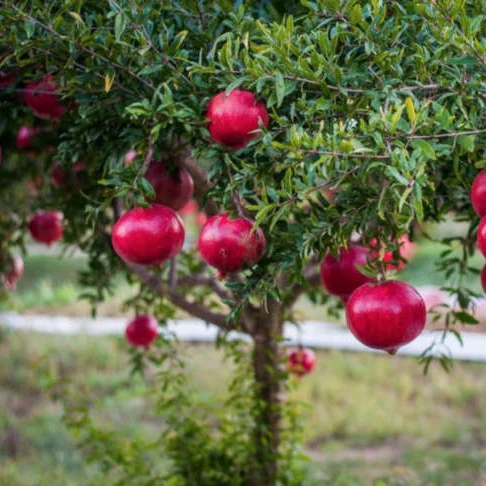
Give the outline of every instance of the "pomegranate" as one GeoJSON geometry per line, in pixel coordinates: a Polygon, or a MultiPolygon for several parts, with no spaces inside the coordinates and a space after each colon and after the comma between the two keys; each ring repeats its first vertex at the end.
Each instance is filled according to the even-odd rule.
{"type": "Polygon", "coordinates": [[[158,323],[155,317],[147,314],[139,315],[129,322],[126,328],[125,333],[126,338],[129,343],[134,346],[147,347],[157,338],[158,332],[158,323]]]}
{"type": "Polygon", "coordinates": [[[56,241],[61,239],[63,230],[63,213],[58,211],[44,210],[40,210],[35,212],[28,225],[30,233],[33,239],[37,241],[51,246],[56,241]]]}
{"type": "Polygon", "coordinates": [[[182,168],[172,175],[166,171],[164,166],[161,162],[151,161],[145,175],[145,177],[153,187],[155,192],[155,197],[154,202],[167,206],[177,211],[185,206],[189,202],[193,195],[194,185],[192,178],[188,172],[182,168]]]}
{"type": "Polygon", "coordinates": [[[32,148],[33,144],[31,138],[39,134],[41,130],[39,128],[35,128],[26,126],[21,126],[17,133],[16,140],[16,145],[19,150],[26,150],[32,148]]]}
{"type": "Polygon", "coordinates": [[[266,243],[263,231],[259,228],[252,233],[254,222],[248,218],[240,217],[233,219],[229,219],[228,214],[219,214],[210,218],[204,225],[201,230],[198,241],[198,248],[202,259],[219,271],[222,278],[227,273],[239,271],[246,267],[252,266],[260,260],[265,249],[266,243]]]}
{"type": "Polygon", "coordinates": [[[9,263],[10,263],[8,272],[4,276],[5,283],[5,287],[10,290],[15,290],[17,282],[22,275],[24,270],[24,265],[23,261],[21,257],[17,255],[12,256],[9,263]]]}
{"type": "Polygon", "coordinates": [[[346,318],[349,329],[360,342],[369,347],[386,351],[391,354],[395,354],[399,348],[415,339],[423,331],[426,321],[426,309],[424,301],[418,292],[410,285],[401,281],[385,281],[378,283],[367,283],[361,286],[352,293],[346,306],[346,318]]]}
{"type": "Polygon", "coordinates": [[[482,254],[486,257],[486,216],[481,218],[478,228],[477,233],[477,246],[480,250],[482,254]]]}
{"type": "Polygon", "coordinates": [[[58,189],[60,188],[79,187],[81,180],[82,176],[82,172],[86,170],[85,162],[79,161],[73,165],[71,170],[66,171],[60,162],[56,161],[52,168],[51,173],[51,182],[54,188],[58,189]]]}
{"type": "Polygon", "coordinates": [[[112,233],[112,245],[115,251],[121,259],[128,263],[147,265],[159,265],[173,257],[181,250],[185,235],[184,225],[179,217],[172,209],[162,205],[155,204],[150,207],[139,207],[126,212],[114,225],[112,233]]]}
{"type": "Polygon", "coordinates": [[[481,218],[486,215],[486,169],[483,169],[478,173],[473,182],[470,193],[470,198],[475,212],[481,218]]]}
{"type": "Polygon", "coordinates": [[[334,258],[332,254],[327,254],[320,266],[321,281],[324,287],[330,294],[338,296],[345,300],[350,296],[353,291],[361,285],[372,280],[372,279],[361,273],[357,267],[359,265],[366,265],[368,250],[362,246],[352,245],[348,249],[342,248],[339,251],[339,259],[334,258]]]}
{"type": "Polygon", "coordinates": [[[53,75],[47,75],[38,81],[34,81],[28,84],[24,92],[24,99],[26,103],[32,110],[37,117],[46,119],[57,118],[61,117],[66,112],[66,108],[58,103],[59,97],[57,90],[58,86],[53,80],[53,75]]]}
{"type": "Polygon", "coordinates": [[[311,349],[298,346],[298,347],[290,349],[288,353],[287,364],[287,368],[289,372],[299,377],[306,375],[312,372],[315,367],[316,363],[316,359],[315,355],[311,349]]]}
{"type": "Polygon", "coordinates": [[[216,95],[210,100],[207,109],[206,116],[209,120],[209,124],[208,128],[211,136],[215,142],[226,146],[234,150],[240,149],[244,147],[255,137],[259,134],[259,123],[267,128],[269,122],[268,113],[264,104],[256,100],[254,94],[248,91],[240,90],[233,90],[227,95],[224,91],[216,95]]]}

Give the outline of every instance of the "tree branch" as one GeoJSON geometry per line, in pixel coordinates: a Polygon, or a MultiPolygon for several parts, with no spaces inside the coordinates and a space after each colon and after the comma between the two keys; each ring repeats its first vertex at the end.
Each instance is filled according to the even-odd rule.
{"type": "Polygon", "coordinates": [[[178,280],[178,287],[193,286],[207,286],[211,288],[221,299],[226,300],[231,300],[233,297],[232,293],[221,285],[216,278],[212,277],[205,276],[200,274],[195,274],[182,277],[178,280]]]}
{"type": "Polygon", "coordinates": [[[176,306],[193,316],[213,324],[222,329],[227,331],[238,330],[248,333],[250,331],[243,320],[238,323],[233,321],[229,321],[226,316],[212,311],[203,305],[198,303],[189,301],[185,296],[179,293],[176,289],[172,289],[167,284],[163,283],[161,279],[145,267],[133,264],[127,264],[128,268],[139,277],[139,279],[153,291],[153,293],[159,297],[165,297],[176,306]]]}

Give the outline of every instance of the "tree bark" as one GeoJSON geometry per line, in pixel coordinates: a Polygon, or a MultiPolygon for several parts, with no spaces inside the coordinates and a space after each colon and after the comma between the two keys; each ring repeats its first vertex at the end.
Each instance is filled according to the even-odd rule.
{"type": "Polygon", "coordinates": [[[253,448],[254,454],[250,476],[250,485],[255,486],[273,486],[277,484],[278,470],[278,460],[281,420],[281,393],[280,374],[281,360],[279,344],[283,329],[282,309],[278,302],[270,299],[265,310],[261,310],[253,335],[254,343],[253,359],[257,404],[255,419],[254,440],[253,448]]]}

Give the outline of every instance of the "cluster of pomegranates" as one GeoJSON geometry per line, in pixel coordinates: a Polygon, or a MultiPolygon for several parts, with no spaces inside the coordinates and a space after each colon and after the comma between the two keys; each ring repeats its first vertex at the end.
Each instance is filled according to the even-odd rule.
{"type": "MultiPolygon", "coordinates": [[[[473,208],[477,215],[481,218],[480,221],[477,232],[477,246],[480,250],[482,254],[486,257],[486,169],[482,169],[474,180],[471,188],[470,197],[473,208]]],[[[481,272],[481,284],[484,291],[486,292],[486,265],[484,265],[481,272]]]]}
{"type": "MultiPolygon", "coordinates": [[[[388,280],[378,282],[362,273],[359,268],[367,263],[369,257],[373,258],[377,256],[377,246],[373,243],[369,249],[359,245],[353,245],[339,250],[338,258],[329,253],[320,264],[321,279],[324,286],[330,294],[340,297],[346,307],[346,318],[349,329],[358,340],[369,347],[386,351],[394,355],[400,347],[412,341],[422,332],[426,322],[426,306],[420,294],[410,285],[402,281],[388,280]]],[[[393,255],[385,252],[383,259],[386,269],[400,270],[402,265],[393,263],[393,255]]],[[[408,239],[402,239],[400,250],[412,251],[408,239]]]]}

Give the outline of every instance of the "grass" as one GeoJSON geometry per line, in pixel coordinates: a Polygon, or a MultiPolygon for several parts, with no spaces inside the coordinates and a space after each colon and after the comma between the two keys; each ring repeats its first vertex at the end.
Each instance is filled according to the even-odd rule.
{"type": "MultiPolygon", "coordinates": [[[[319,485],[472,485],[483,484],[486,477],[486,394],[486,364],[457,363],[450,376],[437,367],[425,378],[415,360],[384,355],[354,354],[335,351],[318,351],[318,365],[315,373],[299,381],[293,396],[307,403],[305,414],[305,439],[312,461],[309,473],[319,485]]],[[[72,485],[107,484],[107,479],[95,466],[87,464],[61,422],[61,406],[52,400],[47,390],[61,377],[74,383],[92,405],[94,420],[103,426],[110,426],[126,437],[141,436],[155,438],[163,423],[153,412],[156,395],[138,378],[131,377],[125,343],[118,337],[61,337],[4,331],[0,344],[0,484],[17,485],[72,485]]],[[[187,374],[200,402],[210,409],[223,403],[231,370],[221,360],[221,353],[208,345],[186,345],[181,348],[187,360],[187,374]]]]}

